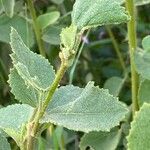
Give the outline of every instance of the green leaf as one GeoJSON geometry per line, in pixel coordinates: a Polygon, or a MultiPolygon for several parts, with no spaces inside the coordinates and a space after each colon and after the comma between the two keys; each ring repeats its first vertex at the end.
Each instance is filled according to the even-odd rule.
{"type": "Polygon", "coordinates": [[[38,94],[36,90],[31,87],[28,87],[25,83],[23,79],[21,78],[16,69],[12,68],[14,69],[11,69],[9,77],[9,81],[8,82],[11,88],[11,92],[14,94],[16,99],[23,103],[28,104],[34,107],[38,104],[38,94]]]}
{"type": "Polygon", "coordinates": [[[29,50],[29,49],[23,42],[21,38],[18,34],[15,29],[12,29],[11,34],[11,45],[13,53],[11,56],[13,61],[14,66],[17,70],[19,75],[23,78],[26,84],[26,85],[31,86],[36,89],[40,91],[46,91],[49,87],[53,81],[55,77],[55,73],[52,66],[50,64],[45,58],[40,55],[36,54],[29,50]]]}
{"type": "Polygon", "coordinates": [[[106,82],[105,81],[104,88],[109,90],[110,94],[115,95],[113,96],[118,96],[120,92],[120,91],[122,88],[124,83],[124,79],[123,79],[119,77],[111,77],[113,78],[109,78],[106,82]]]}
{"type": "Polygon", "coordinates": [[[1,0],[1,2],[5,11],[5,12],[9,17],[13,17],[14,8],[15,4],[15,0],[1,0]]]}
{"type": "Polygon", "coordinates": [[[127,22],[129,19],[129,17],[126,12],[124,7],[120,6],[120,0],[119,2],[114,0],[95,0],[94,3],[90,0],[76,0],[76,1],[73,8],[72,17],[73,24],[74,24],[80,29],[84,28],[85,29],[89,28],[94,27],[111,24],[117,24],[127,22]]]}
{"type": "Polygon", "coordinates": [[[25,21],[25,18],[15,15],[13,18],[10,18],[5,15],[1,15],[0,18],[0,41],[8,43],[10,42],[10,37],[11,27],[14,27],[18,32],[22,38],[25,43],[29,46],[33,46],[34,42],[34,36],[31,25],[26,19],[25,21]]]}
{"type": "Polygon", "coordinates": [[[3,6],[1,0],[0,1],[0,15],[3,11],[3,6]]]}
{"type": "Polygon", "coordinates": [[[144,78],[150,80],[150,53],[147,51],[143,50],[139,50],[135,52],[135,58],[134,56],[135,61],[136,69],[139,74],[144,78]]]}
{"type": "Polygon", "coordinates": [[[13,138],[14,138],[14,139],[18,144],[18,142],[20,139],[23,126],[28,122],[33,113],[33,109],[34,110],[31,106],[24,104],[20,105],[22,104],[14,104],[16,105],[11,105],[0,109],[0,117],[1,119],[0,124],[0,128],[13,138]]]}
{"type": "Polygon", "coordinates": [[[64,0],[51,0],[52,2],[58,5],[62,3],[63,3],[64,0]]]}
{"type": "Polygon", "coordinates": [[[145,80],[141,82],[138,94],[139,105],[142,106],[144,102],[149,103],[150,103],[150,81],[149,80],[145,80]]]}
{"type": "Polygon", "coordinates": [[[135,0],[135,4],[138,6],[145,5],[150,3],[150,0],[135,0]]]}
{"type": "Polygon", "coordinates": [[[117,147],[121,137],[121,131],[117,129],[115,130],[114,130],[110,132],[91,132],[86,134],[81,138],[80,147],[81,150],[86,150],[87,147],[89,147],[94,150],[116,150],[117,147]]]}
{"type": "Polygon", "coordinates": [[[59,45],[60,43],[60,35],[62,28],[63,27],[56,26],[52,26],[48,28],[43,34],[43,35],[42,39],[46,42],[53,45],[59,45]]]}
{"type": "Polygon", "coordinates": [[[147,36],[144,38],[142,42],[142,47],[143,45],[144,50],[149,51],[150,51],[150,35],[148,36],[147,36]]]}
{"type": "Polygon", "coordinates": [[[100,89],[97,87],[95,87],[93,82],[89,82],[89,84],[83,89],[77,87],[71,86],[61,87],[55,94],[47,110],[47,112],[41,121],[42,123],[46,122],[50,122],[73,130],[86,132],[95,131],[108,131],[112,128],[118,125],[121,120],[125,117],[125,115],[128,111],[126,107],[123,103],[119,102],[117,98],[114,97],[108,93],[108,90],[100,89]]]}
{"type": "Polygon", "coordinates": [[[11,150],[10,144],[8,143],[7,139],[0,134],[0,150],[11,150]]]}
{"type": "Polygon", "coordinates": [[[50,25],[55,23],[58,19],[60,17],[60,13],[57,11],[53,11],[55,12],[46,13],[42,15],[41,15],[37,18],[37,22],[41,29],[43,29],[50,25]]]}
{"type": "Polygon", "coordinates": [[[74,53],[73,48],[75,44],[77,31],[77,27],[73,25],[72,25],[69,27],[63,28],[61,33],[60,36],[61,40],[62,52],[63,54],[65,59],[67,59],[74,53]]]}
{"type": "Polygon", "coordinates": [[[128,144],[128,150],[149,150],[150,146],[150,139],[149,141],[150,133],[150,104],[145,103],[141,108],[139,112],[138,111],[132,123],[131,124],[131,128],[128,138],[127,136],[128,144]]]}

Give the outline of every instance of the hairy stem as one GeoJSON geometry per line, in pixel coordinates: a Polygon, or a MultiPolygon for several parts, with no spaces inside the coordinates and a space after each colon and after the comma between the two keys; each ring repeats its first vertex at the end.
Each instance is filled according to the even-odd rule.
{"type": "Polygon", "coordinates": [[[51,86],[50,86],[48,94],[45,101],[44,100],[44,104],[39,106],[38,109],[38,110],[35,116],[34,120],[32,120],[29,124],[27,135],[27,150],[33,150],[34,148],[34,143],[35,137],[39,127],[39,121],[43,116],[47,108],[49,103],[53,96],[60,82],[66,71],[68,67],[68,62],[65,60],[64,59],[61,53],[60,52],[60,56],[62,61],[60,68],[57,73],[55,78],[51,86]]]}
{"type": "Polygon", "coordinates": [[[33,3],[33,0],[27,0],[28,7],[32,18],[33,23],[33,27],[35,34],[37,42],[39,49],[41,55],[45,57],[46,56],[44,46],[44,44],[41,38],[42,37],[42,33],[41,32],[38,24],[36,20],[37,18],[35,10],[33,3]]]}
{"type": "Polygon", "coordinates": [[[118,44],[112,31],[111,32],[111,28],[108,26],[106,26],[106,29],[112,41],[114,48],[119,59],[121,65],[124,73],[126,73],[126,66],[124,62],[123,56],[122,55],[118,44]]]}
{"type": "Polygon", "coordinates": [[[136,16],[135,9],[136,9],[134,5],[134,0],[126,0],[126,7],[131,17],[131,19],[128,23],[128,32],[129,48],[130,53],[131,69],[131,73],[132,89],[132,103],[133,107],[132,105],[133,116],[137,110],[138,111],[139,108],[138,103],[138,97],[137,99],[138,91],[138,75],[135,69],[134,58],[134,53],[137,47],[136,29],[136,16]]]}

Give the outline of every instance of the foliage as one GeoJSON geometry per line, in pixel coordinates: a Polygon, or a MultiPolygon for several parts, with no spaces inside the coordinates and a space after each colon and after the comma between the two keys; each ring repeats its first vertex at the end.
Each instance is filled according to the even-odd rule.
{"type": "Polygon", "coordinates": [[[149,124],[150,96],[149,92],[150,88],[150,50],[149,21],[149,0],[95,0],[94,2],[90,0],[50,0],[46,1],[0,0],[0,149],[13,150],[29,150],[64,149],[71,150],[80,148],[82,150],[90,149],[93,150],[120,150],[124,149],[133,150],[148,150],[150,146],[149,137],[149,124]]]}

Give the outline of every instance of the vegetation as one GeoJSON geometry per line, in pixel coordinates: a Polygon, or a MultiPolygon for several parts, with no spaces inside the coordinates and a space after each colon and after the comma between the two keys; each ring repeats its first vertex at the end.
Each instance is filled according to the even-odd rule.
{"type": "Polygon", "coordinates": [[[149,37],[150,25],[146,22],[150,21],[149,11],[150,7],[150,0],[95,0],[94,2],[90,0],[51,0],[35,1],[29,0],[25,1],[21,0],[0,0],[0,7],[0,86],[0,150],[64,150],[85,149],[98,150],[150,150],[150,144],[149,138],[150,132],[150,92],[150,35],[149,37]]]}

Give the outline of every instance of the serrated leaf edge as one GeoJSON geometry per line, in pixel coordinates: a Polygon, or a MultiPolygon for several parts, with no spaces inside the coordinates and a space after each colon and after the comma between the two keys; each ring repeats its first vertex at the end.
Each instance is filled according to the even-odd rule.
{"type": "MultiPolygon", "coordinates": [[[[91,81],[86,85],[91,84],[93,84],[94,87],[98,89],[98,90],[102,90],[108,94],[113,98],[115,98],[120,105],[125,106],[126,110],[127,113],[128,111],[127,106],[122,102],[119,101],[118,97],[114,97],[113,95],[109,94],[109,90],[107,89],[105,89],[101,88],[101,89],[97,86],[94,86],[94,83],[95,82],[91,81]]],[[[97,129],[91,130],[85,128],[85,129],[81,131],[82,130],[71,128],[65,127],[68,128],[70,130],[79,131],[83,132],[88,133],[92,131],[97,131],[98,132],[99,131],[110,132],[111,128],[110,129],[102,130],[97,129]]],[[[56,125],[66,127],[62,125],[61,124],[56,122],[51,119],[47,120],[49,121],[44,121],[44,123],[48,123],[50,122],[56,125]]],[[[125,118],[126,114],[121,117],[120,121],[116,122],[112,128],[119,125],[121,120],[123,120],[125,118]]],[[[51,109],[51,111],[66,105],[66,106],[70,104],[68,102],[67,104],[60,106],[55,107],[57,108],[51,109]]],[[[43,123],[42,121],[39,122],[43,123]]],[[[79,101],[77,100],[76,100],[74,101],[79,101]]],[[[72,103],[71,101],[70,103],[72,103]]],[[[82,96],[82,93],[81,94],[82,96]]]]}
{"type": "MultiPolygon", "coordinates": [[[[56,73],[53,66],[52,66],[48,60],[49,59],[47,59],[41,55],[40,55],[36,53],[35,53],[28,48],[24,43],[17,31],[12,27],[11,26],[10,40],[10,42],[11,48],[13,52],[14,53],[10,54],[10,56],[13,62],[13,65],[18,64],[16,63],[20,61],[17,60],[16,62],[14,58],[13,59],[13,54],[16,55],[14,46],[13,45],[12,39],[13,37],[13,32],[16,32],[21,40],[20,41],[20,45],[21,43],[23,47],[24,46],[28,51],[34,55],[37,55],[35,56],[40,57],[38,58],[44,60],[50,65],[51,69],[51,71],[52,69],[55,75],[56,73]]],[[[39,90],[46,92],[49,88],[51,86],[49,85],[50,86],[45,89],[42,88],[37,86],[39,90]]],[[[27,69],[28,71],[28,68],[27,69]]]]}

